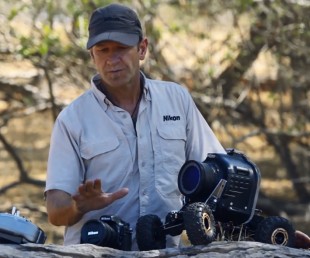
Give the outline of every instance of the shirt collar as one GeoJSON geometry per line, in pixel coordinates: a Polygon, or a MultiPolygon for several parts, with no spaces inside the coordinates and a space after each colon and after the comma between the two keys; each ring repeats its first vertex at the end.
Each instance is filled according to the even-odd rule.
{"type": "Polygon", "coordinates": [[[91,80],[91,89],[90,89],[94,94],[95,96],[99,101],[102,105],[104,109],[104,111],[106,111],[108,107],[111,103],[107,98],[105,94],[97,88],[97,83],[100,79],[100,78],[99,74],[97,74],[93,76],[91,80]]]}
{"type": "MultiPolygon", "coordinates": [[[[112,103],[100,89],[99,89],[101,81],[100,80],[100,76],[101,75],[97,74],[93,76],[91,80],[91,90],[93,91],[95,95],[103,105],[105,111],[106,111],[109,105],[113,105],[112,103]]],[[[140,73],[140,83],[143,83],[143,94],[146,100],[151,100],[151,98],[149,92],[149,86],[147,81],[147,77],[145,75],[141,70],[140,73]]]]}
{"type": "Polygon", "coordinates": [[[144,96],[146,100],[151,100],[151,97],[149,91],[149,87],[148,80],[144,73],[141,70],[140,72],[140,79],[143,84],[144,84],[143,91],[144,96]]]}

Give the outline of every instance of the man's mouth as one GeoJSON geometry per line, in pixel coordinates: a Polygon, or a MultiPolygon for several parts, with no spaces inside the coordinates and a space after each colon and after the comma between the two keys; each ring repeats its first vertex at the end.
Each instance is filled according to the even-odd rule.
{"type": "Polygon", "coordinates": [[[115,69],[108,71],[108,73],[116,73],[122,71],[122,69],[115,69]]]}

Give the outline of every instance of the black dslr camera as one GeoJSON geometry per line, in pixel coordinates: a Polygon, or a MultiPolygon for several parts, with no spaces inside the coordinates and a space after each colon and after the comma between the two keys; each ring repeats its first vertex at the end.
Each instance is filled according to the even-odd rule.
{"type": "Polygon", "coordinates": [[[116,249],[127,251],[131,251],[132,239],[132,230],[129,224],[123,221],[117,216],[102,215],[99,220],[95,220],[97,219],[87,221],[83,226],[81,230],[81,243],[87,243],[105,247],[110,247],[116,249]]]}
{"type": "Polygon", "coordinates": [[[179,172],[178,179],[178,187],[184,198],[184,204],[180,211],[172,211],[168,213],[163,224],[159,217],[151,214],[140,217],[137,222],[136,228],[137,243],[140,250],[162,249],[166,247],[166,234],[173,236],[180,235],[184,229],[192,245],[205,245],[210,243],[215,240],[235,241],[246,240],[293,247],[295,243],[295,231],[290,222],[286,219],[278,216],[268,217],[263,217],[260,211],[256,209],[260,183],[260,172],[256,165],[252,162],[243,154],[232,149],[228,149],[226,154],[210,153],[203,162],[193,161],[193,160],[185,162],[179,172]]]}

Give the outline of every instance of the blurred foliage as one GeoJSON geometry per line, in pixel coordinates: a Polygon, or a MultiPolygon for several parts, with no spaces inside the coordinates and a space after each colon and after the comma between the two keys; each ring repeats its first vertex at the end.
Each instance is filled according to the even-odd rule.
{"type": "MultiPolygon", "coordinates": [[[[143,71],[152,78],[176,81],[187,86],[200,110],[225,146],[238,148],[253,155],[257,159],[269,159],[285,170],[285,177],[291,181],[297,198],[300,202],[308,203],[309,198],[310,164],[309,158],[310,78],[308,71],[310,64],[310,6],[309,1],[276,0],[272,1],[239,0],[235,1],[217,0],[126,0],[118,2],[131,5],[139,14],[145,31],[150,43],[148,56],[142,67],[143,71]],[[274,156],[265,154],[266,149],[274,151],[274,156]]],[[[93,0],[13,0],[0,3],[0,17],[3,25],[0,30],[0,51],[2,60],[6,57],[16,60],[28,60],[41,72],[41,80],[34,80],[31,84],[43,91],[47,89],[49,97],[44,100],[53,111],[53,120],[65,104],[60,102],[63,85],[68,85],[83,90],[89,86],[89,79],[95,72],[86,49],[88,19],[92,11],[97,7],[108,4],[115,1],[93,0]]],[[[38,101],[23,102],[3,86],[0,90],[7,102],[20,101],[18,112],[32,105],[38,105],[38,101]]],[[[6,119],[16,111],[9,107],[0,111],[1,118],[6,119]]],[[[262,170],[279,177],[276,171],[267,171],[271,168],[262,166],[262,170]]],[[[29,89],[25,87],[23,91],[29,93],[29,89]]]]}

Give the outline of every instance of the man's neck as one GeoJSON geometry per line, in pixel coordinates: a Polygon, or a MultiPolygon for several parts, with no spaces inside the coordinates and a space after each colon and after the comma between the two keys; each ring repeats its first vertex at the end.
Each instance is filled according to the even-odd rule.
{"type": "Polygon", "coordinates": [[[98,80],[94,81],[98,89],[105,94],[108,99],[115,105],[125,110],[133,116],[137,112],[138,108],[143,92],[144,84],[144,80],[143,75],[140,74],[140,79],[138,83],[136,84],[137,86],[132,89],[126,89],[126,87],[117,89],[112,92],[109,88],[109,90],[105,86],[101,80],[98,80]]]}

